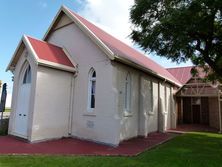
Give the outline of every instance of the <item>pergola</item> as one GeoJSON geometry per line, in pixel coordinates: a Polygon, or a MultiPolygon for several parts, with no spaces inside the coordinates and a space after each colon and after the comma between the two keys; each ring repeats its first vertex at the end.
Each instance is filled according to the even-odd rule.
{"type": "MultiPolygon", "coordinates": [[[[203,97],[212,97],[217,98],[218,102],[216,103],[219,105],[214,107],[218,107],[219,125],[219,132],[222,132],[222,122],[221,117],[222,99],[222,84],[216,83],[217,84],[213,84],[209,82],[204,82],[203,79],[196,77],[192,77],[189,81],[180,88],[176,93],[177,100],[178,104],[177,108],[182,112],[180,114],[184,115],[183,114],[183,107],[184,107],[183,103],[184,98],[189,97],[194,100],[192,100],[192,104],[193,102],[195,103],[195,99],[197,99],[203,97]]],[[[196,103],[199,103],[197,100],[196,103]]]]}

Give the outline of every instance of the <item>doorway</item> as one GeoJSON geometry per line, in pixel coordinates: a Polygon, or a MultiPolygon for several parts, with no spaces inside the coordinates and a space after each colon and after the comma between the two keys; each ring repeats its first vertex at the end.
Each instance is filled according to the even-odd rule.
{"type": "Polygon", "coordinates": [[[200,105],[192,105],[192,111],[193,123],[196,124],[200,124],[200,115],[201,117],[200,112],[200,105]]]}
{"type": "Polygon", "coordinates": [[[206,97],[183,97],[183,105],[181,108],[184,110],[180,112],[182,118],[182,122],[181,120],[180,123],[189,124],[202,124],[209,125],[209,113],[208,98],[206,97]]]}
{"type": "Polygon", "coordinates": [[[20,76],[23,76],[21,77],[20,77],[18,95],[17,100],[17,104],[15,114],[15,126],[14,130],[17,135],[24,138],[27,138],[28,122],[28,117],[30,100],[31,84],[31,69],[30,65],[26,64],[24,66],[20,76]]]}

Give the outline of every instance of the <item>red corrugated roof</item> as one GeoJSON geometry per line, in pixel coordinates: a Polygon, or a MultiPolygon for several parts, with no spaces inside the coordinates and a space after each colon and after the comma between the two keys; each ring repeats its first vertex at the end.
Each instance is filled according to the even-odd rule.
{"type": "Polygon", "coordinates": [[[69,59],[65,52],[64,52],[62,48],[52,44],[48,43],[44,41],[38,40],[31,37],[27,37],[27,38],[32,46],[32,47],[34,50],[39,59],[45,60],[51,62],[63,65],[71,67],[75,67],[69,59]]]}
{"type": "MultiPolygon", "coordinates": [[[[195,67],[193,66],[189,66],[185,67],[181,67],[171,68],[166,69],[178,80],[183,84],[185,84],[193,77],[191,73],[191,69],[195,67]]],[[[199,78],[203,78],[206,77],[207,73],[206,75],[206,72],[204,72],[203,68],[197,67],[194,68],[198,71],[198,76],[199,78]]]]}
{"type": "Polygon", "coordinates": [[[76,18],[92,32],[97,37],[114,53],[118,55],[118,56],[131,61],[135,63],[144,68],[148,69],[152,71],[158,75],[167,79],[175,83],[180,84],[181,84],[175,77],[164,68],[152,60],[147,57],[143,54],[139,52],[112,36],[96,26],[77,14],[72,11],[73,10],[68,9],[71,14],[76,18]]]}
{"type": "Polygon", "coordinates": [[[182,67],[170,68],[166,69],[178,80],[183,84],[187,83],[187,80],[188,82],[191,78],[192,77],[191,70],[193,67],[194,66],[190,66],[186,67],[182,67]]]}

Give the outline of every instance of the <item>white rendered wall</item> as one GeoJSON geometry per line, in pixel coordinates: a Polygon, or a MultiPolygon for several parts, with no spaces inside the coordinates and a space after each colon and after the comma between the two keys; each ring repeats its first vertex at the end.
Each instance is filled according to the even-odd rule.
{"type": "Polygon", "coordinates": [[[171,128],[172,127],[171,125],[176,123],[171,122],[176,120],[172,118],[172,114],[170,114],[174,112],[175,111],[171,111],[175,109],[173,106],[173,101],[171,89],[170,85],[164,82],[163,81],[160,85],[159,83],[159,89],[160,93],[159,100],[160,113],[159,117],[160,121],[159,123],[160,131],[166,131],[166,130],[171,128]]]}
{"type": "Polygon", "coordinates": [[[140,123],[139,135],[143,136],[147,136],[150,132],[153,132],[158,131],[158,84],[157,80],[151,77],[146,77],[146,79],[144,74],[142,78],[141,77],[141,81],[140,94],[141,92],[140,99],[140,116],[139,125],[140,123]],[[151,90],[149,89],[150,85],[152,87],[151,90]],[[151,95],[151,99],[149,98],[151,95]]]}
{"type": "MultiPolygon", "coordinates": [[[[160,97],[158,97],[159,93],[158,91],[162,87],[158,83],[163,81],[130,67],[119,63],[111,62],[98,46],[93,43],[91,39],[87,36],[74,24],[70,24],[53,32],[48,39],[48,41],[55,44],[66,48],[73,59],[78,66],[78,74],[75,80],[75,85],[73,93],[74,96],[73,105],[72,135],[77,137],[109,144],[117,145],[120,141],[144,134],[146,135],[151,132],[159,130],[162,131],[158,125],[165,126],[165,130],[167,127],[167,120],[169,120],[167,114],[168,109],[166,109],[165,104],[164,90],[160,93],[160,97]],[[153,88],[153,114],[147,112],[145,107],[141,106],[140,96],[141,79],[142,77],[147,78],[152,80],[153,88]],[[88,76],[89,70],[93,67],[96,71],[97,75],[96,86],[96,106],[93,113],[88,113],[87,105],[88,97],[88,76]],[[131,108],[132,114],[126,114],[123,109],[124,105],[125,75],[126,77],[127,72],[131,72],[132,88],[131,108]],[[144,120],[144,125],[140,125],[141,112],[147,116],[144,120]],[[165,115],[163,122],[158,121],[160,117],[158,113],[160,109],[162,114],[165,115]],[[159,107],[159,100],[161,96],[161,102],[162,108],[159,107]],[[143,132],[139,129],[143,126],[143,132]]],[[[165,82],[163,87],[165,90],[165,82]]]]}
{"type": "Polygon", "coordinates": [[[71,87],[71,83],[73,75],[72,73],[67,72],[46,67],[40,66],[38,67],[37,78],[36,90],[35,99],[35,104],[33,116],[32,134],[31,141],[45,140],[48,139],[60,138],[68,135],[69,117],[70,109],[71,87]]]}
{"type": "Polygon", "coordinates": [[[139,76],[135,69],[126,66],[119,63],[116,63],[115,68],[116,66],[116,71],[117,79],[116,88],[118,91],[118,98],[117,103],[118,109],[118,113],[120,120],[120,134],[119,139],[120,141],[134,137],[139,135],[138,134],[139,125],[138,123],[139,115],[138,111],[139,107],[139,76]],[[125,83],[126,77],[129,72],[131,79],[131,92],[130,109],[129,113],[126,112],[124,108],[125,90],[125,83]]]}
{"type": "Polygon", "coordinates": [[[110,61],[105,54],[101,51],[99,47],[92,42],[90,38],[83,33],[75,24],[71,24],[56,31],[52,33],[48,40],[48,41],[57,45],[65,47],[75,62],[78,66],[78,72],[74,82],[75,84],[74,90],[73,92],[74,98],[72,102],[73,108],[72,112],[73,112],[71,135],[76,137],[108,144],[115,145],[119,144],[119,121],[116,113],[117,109],[115,98],[116,94],[116,90],[113,86],[115,82],[115,78],[113,75],[113,68],[110,61]],[[95,108],[93,112],[89,113],[88,110],[88,79],[90,68],[94,68],[96,72],[96,93],[95,108]]]}
{"type": "Polygon", "coordinates": [[[15,70],[13,73],[14,75],[13,89],[12,98],[12,103],[10,116],[8,133],[16,136],[19,135],[15,133],[15,121],[16,111],[18,96],[19,89],[23,76],[21,75],[21,71],[25,63],[27,63],[30,65],[31,69],[31,76],[32,74],[31,82],[30,101],[29,107],[28,120],[28,126],[27,139],[30,140],[31,138],[32,125],[33,117],[33,112],[35,96],[36,77],[37,73],[37,65],[32,55],[25,49],[22,53],[16,65],[15,70]]]}
{"type": "MultiPolygon", "coordinates": [[[[117,77],[116,89],[118,90],[118,98],[117,102],[118,106],[118,112],[120,120],[120,141],[124,140],[141,135],[142,136],[147,136],[149,133],[154,132],[159,130],[159,112],[164,112],[159,110],[159,99],[158,95],[159,85],[160,80],[145,73],[127,66],[120,63],[115,63],[116,73],[117,77]],[[125,83],[125,79],[128,72],[131,76],[132,87],[131,102],[131,113],[127,115],[124,109],[125,83]],[[153,107],[149,107],[151,106],[151,99],[147,98],[150,96],[147,94],[151,93],[147,86],[149,82],[151,82],[153,89],[152,95],[153,107]],[[152,112],[150,109],[152,108],[152,112]]],[[[163,125],[162,121],[160,124],[163,125]]]]}
{"type": "Polygon", "coordinates": [[[165,88],[166,94],[166,100],[165,98],[166,102],[166,113],[167,111],[166,119],[167,117],[166,124],[166,130],[171,128],[171,118],[172,120],[171,115],[171,110],[172,106],[171,99],[171,95],[170,86],[168,85],[166,85],[166,90],[165,88]]]}

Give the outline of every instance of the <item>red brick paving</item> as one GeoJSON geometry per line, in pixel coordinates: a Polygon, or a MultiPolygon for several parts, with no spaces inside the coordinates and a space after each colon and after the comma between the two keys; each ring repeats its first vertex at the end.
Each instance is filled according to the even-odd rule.
{"type": "Polygon", "coordinates": [[[108,155],[116,156],[118,155],[125,156],[133,156],[138,154],[159,144],[165,142],[173,137],[175,135],[168,133],[151,133],[145,138],[140,137],[124,141],[117,147],[112,147],[91,142],[72,138],[66,138],[52,141],[48,141],[39,143],[28,143],[24,141],[19,140],[11,136],[4,136],[0,137],[0,154],[37,154],[46,155],[50,154],[55,155],[108,155]]]}

